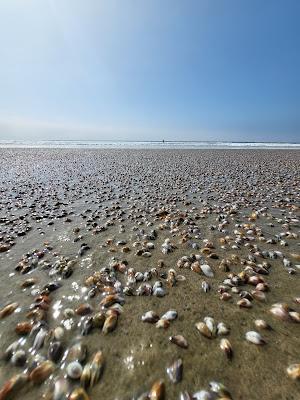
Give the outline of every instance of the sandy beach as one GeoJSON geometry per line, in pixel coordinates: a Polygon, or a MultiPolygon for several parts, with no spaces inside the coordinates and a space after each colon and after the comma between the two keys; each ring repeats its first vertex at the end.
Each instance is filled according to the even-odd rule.
{"type": "Polygon", "coordinates": [[[68,399],[141,400],[177,399],[298,400],[300,391],[300,238],[300,184],[300,150],[95,150],[68,149],[0,149],[0,267],[0,399],[68,399]]]}

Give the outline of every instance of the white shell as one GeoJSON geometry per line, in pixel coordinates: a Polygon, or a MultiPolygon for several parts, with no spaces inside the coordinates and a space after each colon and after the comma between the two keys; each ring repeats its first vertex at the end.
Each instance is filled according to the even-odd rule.
{"type": "Polygon", "coordinates": [[[69,363],[66,370],[69,377],[73,379],[79,379],[81,376],[83,369],[81,365],[78,361],[74,361],[74,362],[69,363]]]}
{"type": "Polygon", "coordinates": [[[249,341],[251,343],[258,345],[264,344],[265,342],[262,337],[258,332],[254,331],[248,331],[245,336],[247,341],[249,341]]]}
{"type": "Polygon", "coordinates": [[[165,319],[171,321],[176,319],[178,314],[177,315],[177,311],[174,310],[170,310],[166,312],[161,318],[161,319],[165,319]]]}
{"type": "Polygon", "coordinates": [[[229,333],[230,329],[222,322],[220,322],[219,324],[218,322],[217,329],[217,334],[220,335],[227,335],[229,333]]]}
{"type": "Polygon", "coordinates": [[[208,277],[214,277],[214,275],[213,271],[209,265],[207,264],[202,264],[204,265],[200,265],[200,267],[204,275],[208,277]]]}
{"type": "Polygon", "coordinates": [[[153,291],[153,295],[158,297],[162,297],[165,296],[165,292],[164,288],[160,287],[158,287],[153,291]]]}

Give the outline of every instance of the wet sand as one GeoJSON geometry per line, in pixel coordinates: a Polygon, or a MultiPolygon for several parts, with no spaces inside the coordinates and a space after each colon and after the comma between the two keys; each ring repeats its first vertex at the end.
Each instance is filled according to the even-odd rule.
{"type": "MultiPolygon", "coordinates": [[[[299,171],[300,151],[287,150],[132,150],[0,149],[0,251],[1,278],[0,283],[0,309],[11,303],[18,303],[15,311],[0,320],[0,350],[3,354],[11,343],[20,340],[19,349],[24,350],[26,359],[20,367],[2,356],[0,362],[0,387],[13,376],[24,371],[28,374],[48,357],[48,349],[53,341],[53,329],[63,326],[64,336],[60,341],[64,351],[68,351],[75,338],[87,346],[88,358],[80,364],[86,365],[96,351],[101,350],[104,358],[103,372],[98,383],[86,390],[90,399],[117,400],[151,398],[179,399],[180,393],[186,391],[192,394],[209,388],[209,382],[216,381],[225,385],[233,399],[276,399],[295,400],[300,398],[300,379],[293,379],[286,373],[289,366],[300,362],[300,334],[298,321],[300,309],[299,171]],[[94,326],[82,335],[82,324],[91,322],[97,312],[110,313],[99,304],[108,293],[113,293],[123,305],[111,313],[117,317],[117,324],[110,333],[104,334],[100,328],[94,326]],[[224,322],[231,330],[224,338],[228,339],[232,348],[231,359],[220,348],[221,336],[214,331],[211,338],[204,337],[194,326],[208,316],[216,323],[224,322]],[[160,317],[169,310],[176,310],[178,315],[165,330],[140,319],[149,310],[155,311],[160,317]],[[180,382],[172,384],[165,369],[180,357],[183,363],[183,376],[180,382]],[[164,380],[165,397],[141,397],[157,380],[164,380]],[[17,322],[32,321],[33,332],[20,336],[15,331],[17,322]],[[269,310],[274,303],[285,303],[285,321],[275,317],[269,310]],[[244,334],[249,331],[257,331],[266,343],[257,345],[247,341],[244,334]],[[42,348],[32,350],[35,334],[44,328],[46,335],[42,348]],[[169,336],[183,335],[189,344],[186,350],[169,341],[169,336]],[[141,284],[148,293],[155,286],[162,285],[161,297],[141,294],[141,284]],[[79,305],[87,303],[92,307],[87,316],[77,315],[75,311],[79,305]],[[253,322],[261,318],[270,325],[269,329],[258,329],[253,322]],[[44,312],[39,324],[35,315],[28,316],[29,308],[44,312]],[[260,290],[250,283],[252,275],[266,285],[260,290]],[[214,276],[206,276],[200,268],[208,263],[214,276]],[[50,282],[56,282],[60,286],[52,292],[44,288],[50,282]],[[243,297],[249,298],[249,308],[236,305],[243,297]],[[25,288],[20,286],[31,277],[33,285],[25,288]],[[100,271],[101,278],[92,280],[87,278],[100,271]],[[205,292],[201,286],[204,280],[211,289],[205,292]],[[228,300],[219,299],[225,291],[228,300]]],[[[66,376],[66,364],[63,357],[53,363],[53,373],[37,385],[30,379],[5,398],[43,399],[67,399],[72,390],[81,385],[79,380],[65,379],[71,389],[59,395],[54,395],[53,386],[57,378],[66,376]]],[[[204,399],[229,398],[211,391],[204,399]]]]}

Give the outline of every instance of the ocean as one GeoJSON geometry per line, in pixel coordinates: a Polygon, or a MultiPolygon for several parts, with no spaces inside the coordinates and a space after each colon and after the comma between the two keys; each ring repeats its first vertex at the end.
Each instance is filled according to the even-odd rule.
{"type": "Polygon", "coordinates": [[[242,142],[208,141],[126,141],[111,141],[97,140],[93,141],[87,140],[40,140],[36,141],[30,140],[0,140],[0,148],[69,148],[108,149],[112,148],[113,149],[230,149],[248,149],[253,148],[260,149],[300,149],[300,143],[278,142],[242,142]]]}

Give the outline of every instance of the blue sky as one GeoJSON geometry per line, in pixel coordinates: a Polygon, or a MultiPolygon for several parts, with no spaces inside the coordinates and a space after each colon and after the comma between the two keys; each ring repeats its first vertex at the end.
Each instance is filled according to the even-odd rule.
{"type": "Polygon", "coordinates": [[[79,0],[0,0],[0,139],[101,139],[156,140],[229,140],[300,141],[300,0],[79,0]]]}

